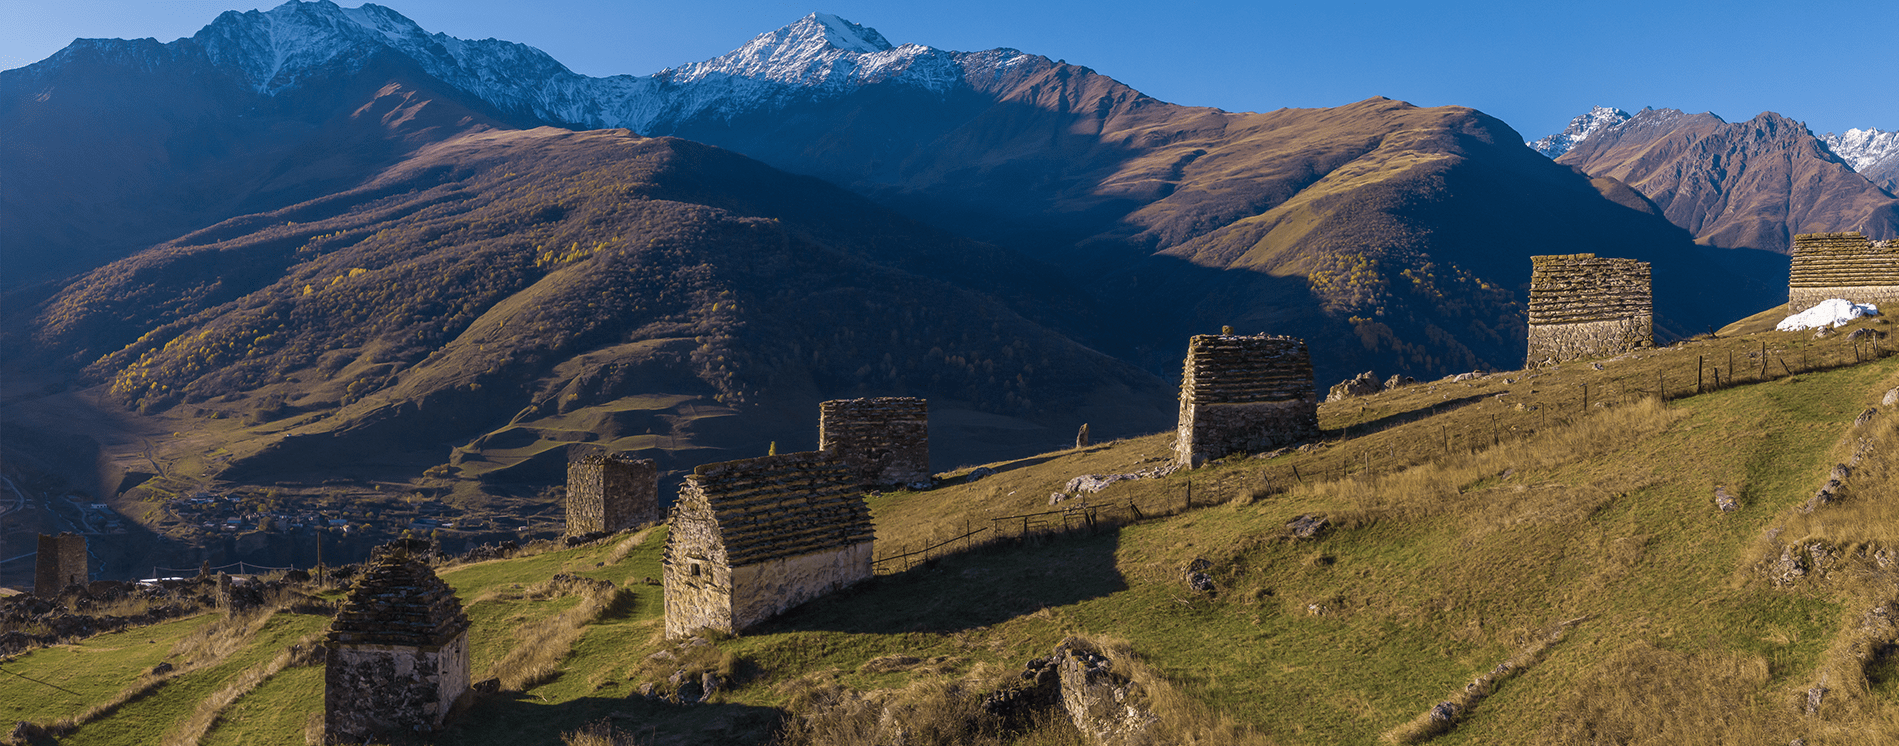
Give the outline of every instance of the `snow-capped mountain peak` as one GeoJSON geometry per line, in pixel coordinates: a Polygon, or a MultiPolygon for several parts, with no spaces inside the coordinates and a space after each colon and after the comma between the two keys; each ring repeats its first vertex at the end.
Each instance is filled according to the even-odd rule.
{"type": "Polygon", "coordinates": [[[1847,130],[1844,134],[1827,133],[1820,137],[1834,153],[1846,161],[1857,171],[1864,173],[1869,167],[1899,158],[1899,132],[1871,128],[1863,130],[1855,128],[1847,130]]]}
{"type": "Polygon", "coordinates": [[[200,56],[263,96],[279,96],[317,77],[333,78],[361,70],[380,55],[395,53],[415,62],[422,71],[505,112],[563,126],[626,127],[643,133],[664,132],[684,120],[707,117],[729,119],[744,113],[779,109],[801,101],[842,96],[868,85],[888,85],[941,93],[977,82],[989,86],[1023,62],[1043,59],[1008,48],[963,54],[916,44],[893,45],[880,32],[828,13],[811,13],[719,57],[646,75],[619,75],[597,78],[576,74],[538,48],[494,39],[470,40],[429,32],[396,11],[373,3],[346,9],[329,0],[289,0],[271,9],[224,13],[192,37],[146,50],[136,42],[97,40],[81,45],[136,56],[200,56]]]}
{"type": "Polygon", "coordinates": [[[1589,112],[1575,117],[1564,131],[1525,144],[1552,159],[1562,155],[1595,133],[1621,124],[1632,118],[1628,112],[1612,107],[1594,106],[1589,112]]]}
{"type": "MultiPolygon", "coordinates": [[[[715,74],[787,84],[816,85],[850,80],[864,58],[909,57],[930,49],[914,45],[895,48],[877,31],[827,13],[812,13],[787,26],[759,35],[743,46],[717,58],[661,72],[655,76],[677,83],[695,82],[715,74]]],[[[891,60],[872,60],[873,66],[891,60]]]]}
{"type": "Polygon", "coordinates": [[[847,51],[867,54],[892,49],[893,45],[874,29],[852,23],[832,14],[819,12],[815,12],[800,21],[801,24],[812,21],[822,25],[826,34],[826,40],[830,45],[847,51]]]}

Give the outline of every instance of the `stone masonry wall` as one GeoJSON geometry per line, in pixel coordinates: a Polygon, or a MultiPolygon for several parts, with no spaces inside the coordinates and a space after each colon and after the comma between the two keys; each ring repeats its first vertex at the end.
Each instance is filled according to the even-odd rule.
{"type": "Polygon", "coordinates": [[[67,586],[75,583],[83,585],[89,582],[89,574],[86,538],[78,534],[62,533],[56,536],[39,534],[35,566],[34,594],[43,597],[54,597],[67,586]]]}
{"type": "Polygon", "coordinates": [[[820,404],[820,451],[834,453],[844,463],[862,476],[866,484],[875,486],[902,485],[931,480],[928,440],[928,407],[925,399],[906,397],[878,397],[827,401],[820,404]]]}
{"type": "Polygon", "coordinates": [[[437,649],[408,646],[368,645],[340,646],[329,651],[325,673],[326,743],[359,743],[400,734],[425,733],[437,729],[468,687],[469,669],[467,638],[465,632],[437,649]]]}
{"type": "Polygon", "coordinates": [[[1239,451],[1261,451],[1315,437],[1318,433],[1316,410],[1318,402],[1309,354],[1303,339],[1279,336],[1200,335],[1191,338],[1181,388],[1176,461],[1186,468],[1239,451]]]}
{"type": "Polygon", "coordinates": [[[1789,284],[1789,313],[1796,313],[1833,298],[1876,305],[1883,310],[1899,306],[1899,241],[1870,241],[1860,233],[1833,233],[1801,234],[1794,237],[1789,284]]]}
{"type": "Polygon", "coordinates": [[[653,460],[631,458],[610,454],[592,454],[569,463],[566,501],[567,533],[571,535],[598,532],[613,532],[662,519],[657,500],[657,466],[653,460]]]}
{"type": "Polygon", "coordinates": [[[1533,256],[1526,365],[1610,356],[1653,344],[1653,306],[1650,264],[1631,259],[1599,258],[1592,254],[1533,256]]]}
{"type": "Polygon", "coordinates": [[[804,452],[704,465],[687,477],[674,506],[663,563],[667,636],[686,637],[703,627],[736,633],[794,605],[869,577],[873,529],[859,474],[828,452],[804,452]]]}
{"type": "Polygon", "coordinates": [[[400,549],[381,553],[352,590],[332,622],[326,641],[328,652],[325,675],[325,740],[329,743],[358,743],[387,736],[431,731],[439,727],[469,689],[468,620],[452,590],[427,567],[400,549]]]}

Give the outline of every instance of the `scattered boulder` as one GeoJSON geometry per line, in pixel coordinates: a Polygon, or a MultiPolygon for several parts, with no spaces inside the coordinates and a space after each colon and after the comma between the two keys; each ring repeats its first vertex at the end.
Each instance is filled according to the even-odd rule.
{"type": "Polygon", "coordinates": [[[1738,500],[1729,494],[1725,487],[1718,487],[1715,493],[1714,500],[1719,510],[1725,513],[1732,512],[1739,508],[1738,500]]]}
{"type": "Polygon", "coordinates": [[[1857,427],[1862,427],[1868,425],[1877,415],[1879,411],[1875,408],[1869,408],[1856,418],[1854,425],[1857,427]]]}
{"type": "Polygon", "coordinates": [[[1328,526],[1328,520],[1322,516],[1312,515],[1300,515],[1287,524],[1287,528],[1295,538],[1306,539],[1314,538],[1328,526]]]}
{"type": "Polygon", "coordinates": [[[1388,391],[1396,389],[1403,386],[1415,384],[1417,381],[1413,377],[1394,374],[1384,384],[1384,390],[1388,391]]]}
{"type": "Polygon", "coordinates": [[[167,661],[158,664],[151,669],[148,675],[155,677],[163,675],[174,670],[173,664],[167,661]]]}
{"type": "Polygon", "coordinates": [[[700,697],[702,701],[711,697],[723,688],[723,683],[722,679],[712,672],[708,671],[703,673],[699,683],[701,693],[700,697]]]}
{"type": "Polygon", "coordinates": [[[1215,590],[1215,586],[1211,578],[1207,573],[1201,572],[1191,572],[1188,576],[1188,584],[1190,589],[1196,592],[1205,593],[1211,593],[1215,590]]]}
{"type": "Polygon", "coordinates": [[[1806,694],[1805,711],[1807,715],[1815,715],[1821,706],[1825,696],[1830,690],[1823,682],[1809,689],[1806,694]]]}
{"type": "Polygon", "coordinates": [[[1369,395],[1381,391],[1382,387],[1373,372],[1366,371],[1353,378],[1330,387],[1326,402],[1340,401],[1347,398],[1369,395]]]}
{"type": "Polygon", "coordinates": [[[1072,497],[1069,493],[1059,492],[1052,492],[1047,502],[1049,506],[1054,506],[1072,497]]]}
{"type": "Polygon", "coordinates": [[[1452,382],[1465,382],[1482,378],[1486,374],[1481,370],[1458,374],[1451,378],[1452,382]]]}
{"type": "Polygon", "coordinates": [[[1430,718],[1435,722],[1444,723],[1448,723],[1454,720],[1459,710],[1458,704],[1447,701],[1436,704],[1430,711],[1430,718]]]}
{"type": "Polygon", "coordinates": [[[1014,732],[1025,730],[1033,723],[1036,714],[1056,706],[1060,702],[1059,675],[1054,656],[1032,658],[1015,680],[984,696],[980,704],[984,711],[1002,720],[1004,729],[1014,732]]]}
{"type": "Polygon", "coordinates": [[[975,468],[966,475],[964,479],[965,483],[971,483],[992,476],[997,472],[990,468],[985,466],[975,468]]]}
{"type": "Polygon", "coordinates": [[[1083,448],[1087,447],[1091,444],[1090,439],[1089,424],[1083,423],[1080,427],[1076,437],[1075,448],[1083,448]]]}
{"type": "Polygon", "coordinates": [[[1838,496],[1838,492],[1845,486],[1840,478],[1832,478],[1815,493],[1801,509],[1801,513],[1810,513],[1819,508],[1834,501],[1838,496]]]}
{"type": "Polygon", "coordinates": [[[1882,406],[1891,407],[1899,407],[1899,387],[1895,387],[1887,392],[1884,396],[1881,401],[1882,406]]]}
{"type": "Polygon", "coordinates": [[[1778,559],[1771,563],[1769,570],[1770,578],[1776,586],[1786,586],[1791,585],[1801,579],[1807,573],[1807,566],[1805,558],[1794,552],[1792,547],[1783,547],[1783,551],[1778,559]]]}
{"type": "Polygon", "coordinates": [[[491,694],[499,692],[501,683],[499,678],[492,677],[474,683],[471,687],[476,693],[491,694]]]}
{"type": "Polygon", "coordinates": [[[1129,746],[1148,742],[1148,732],[1158,720],[1142,686],[1114,669],[1110,660],[1083,641],[1071,637],[1057,647],[1056,656],[1061,701],[1077,728],[1094,742],[1103,746],[1129,746]]]}

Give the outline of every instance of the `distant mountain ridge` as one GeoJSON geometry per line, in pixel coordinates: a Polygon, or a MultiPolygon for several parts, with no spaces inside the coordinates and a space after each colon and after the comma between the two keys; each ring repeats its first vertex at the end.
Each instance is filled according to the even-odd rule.
{"type": "Polygon", "coordinates": [[[1876,180],[1882,169],[1898,166],[1899,134],[1853,130],[1846,136],[1817,137],[1802,123],[1768,111],[1746,122],[1730,123],[1711,113],[1690,114],[1674,109],[1645,109],[1621,119],[1616,110],[1598,106],[1574,120],[1567,130],[1527,145],[1561,163],[1578,167],[1592,176],[1612,178],[1630,185],[1656,204],[1670,221],[1692,233],[1698,241],[1725,248],[1747,248],[1787,253],[1795,233],[1859,231],[1879,239],[1899,236],[1899,200],[1894,200],[1890,185],[1876,180]]]}
{"type": "Polygon", "coordinates": [[[715,59],[643,77],[584,78],[527,46],[429,34],[387,9],[316,2],[223,16],[190,40],[79,43],[43,63],[0,73],[0,209],[10,259],[44,257],[46,284],[8,295],[8,349],[44,353],[32,363],[83,371],[109,405],[172,418],[256,421],[259,439],[230,447],[223,475],[255,479],[404,450],[393,476],[447,459],[465,475],[544,482],[569,443],[663,453],[670,469],[802,437],[817,397],[874,394],[931,396],[964,446],[1041,447],[1088,421],[1103,431],[1167,426],[1185,338],[1225,327],[1306,337],[1321,385],[1367,369],[1424,377],[1521,363],[1530,255],[1604,250],[1653,263],[1663,339],[1749,314],[1784,297],[1785,263],[1731,272],[1622,181],[1589,177],[1530,151],[1509,125],[1468,107],[1421,107],[1376,96],[1342,107],[1239,113],[1162,102],[1094,70],[1008,49],[962,54],[890,42],[870,28],[815,13],[715,59]],[[567,128],[648,121],[649,131],[567,128]]]}
{"type": "Polygon", "coordinates": [[[1858,172],[1890,193],[1899,194],[1899,131],[1886,131],[1874,128],[1863,129],[1848,129],[1844,134],[1825,133],[1821,138],[1833,152],[1845,160],[1858,172]]]}
{"type": "Polygon", "coordinates": [[[1632,115],[1618,108],[1596,106],[1588,112],[1574,118],[1565,130],[1525,144],[1543,155],[1553,159],[1569,151],[1575,144],[1584,140],[1603,129],[1615,126],[1627,121],[1632,115]]]}

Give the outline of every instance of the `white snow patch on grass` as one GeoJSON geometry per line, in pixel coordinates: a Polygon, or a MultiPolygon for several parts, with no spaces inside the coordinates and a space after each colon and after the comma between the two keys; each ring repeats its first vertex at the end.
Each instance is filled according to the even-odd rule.
{"type": "Polygon", "coordinates": [[[1797,331],[1822,327],[1838,327],[1865,316],[1879,315],[1877,307],[1872,304],[1856,304],[1843,299],[1829,299],[1799,313],[1792,315],[1775,326],[1778,331],[1797,331]]]}

